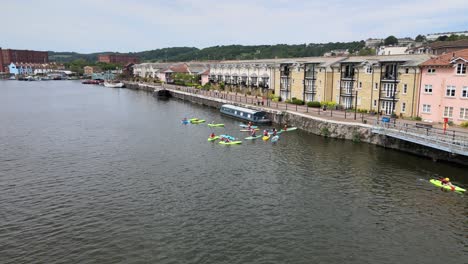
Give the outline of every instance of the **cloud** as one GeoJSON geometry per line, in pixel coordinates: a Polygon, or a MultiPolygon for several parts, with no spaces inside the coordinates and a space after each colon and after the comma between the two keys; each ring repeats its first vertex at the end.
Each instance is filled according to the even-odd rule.
{"type": "Polygon", "coordinates": [[[467,30],[468,20],[468,4],[461,0],[449,0],[443,1],[425,0],[381,2],[364,0],[350,1],[263,0],[251,1],[245,0],[229,1],[203,0],[197,1],[183,0],[161,1],[137,0],[133,1],[77,0],[72,2],[64,1],[44,0],[40,1],[11,1],[2,5],[2,9],[7,10],[2,16],[2,21],[13,21],[15,26],[3,27],[4,35],[2,47],[85,52],[105,51],[137,51],[174,46],[189,46],[204,47],[216,45],[242,44],[246,45],[283,43],[290,44],[361,40],[370,37],[385,37],[391,34],[402,37],[434,32],[467,30]]]}

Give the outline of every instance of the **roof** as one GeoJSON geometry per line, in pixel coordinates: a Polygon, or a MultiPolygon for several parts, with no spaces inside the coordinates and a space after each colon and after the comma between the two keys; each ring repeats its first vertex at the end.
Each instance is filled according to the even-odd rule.
{"type": "Polygon", "coordinates": [[[421,66],[446,66],[451,65],[452,61],[457,59],[461,59],[468,60],[468,49],[464,49],[457,51],[453,52],[444,54],[431,59],[421,64],[421,66]]]}
{"type": "Polygon", "coordinates": [[[222,107],[226,107],[231,109],[244,112],[244,113],[253,114],[260,112],[262,111],[258,111],[246,108],[236,106],[228,104],[224,104],[223,106],[222,104],[222,107]]]}
{"type": "MultiPolygon", "coordinates": [[[[402,66],[406,66],[410,67],[419,65],[425,61],[431,58],[431,56],[427,54],[403,54],[399,55],[385,55],[363,56],[353,56],[340,61],[340,63],[368,64],[387,63],[394,62],[401,63],[402,66]]],[[[339,66],[338,63],[333,66],[339,66]]]]}
{"type": "Polygon", "coordinates": [[[457,47],[468,48],[468,39],[462,39],[464,40],[450,41],[438,41],[430,44],[429,46],[433,49],[445,48],[450,47],[457,47]]]}

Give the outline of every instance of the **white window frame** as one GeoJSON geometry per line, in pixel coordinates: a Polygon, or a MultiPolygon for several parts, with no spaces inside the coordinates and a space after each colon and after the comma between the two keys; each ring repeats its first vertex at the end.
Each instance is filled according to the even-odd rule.
{"type": "Polygon", "coordinates": [[[445,97],[452,97],[452,98],[456,96],[456,87],[452,85],[447,85],[445,95],[445,97]]]}
{"type": "Polygon", "coordinates": [[[424,88],[424,94],[432,94],[433,90],[433,89],[431,84],[426,84],[424,88]]]}
{"type": "Polygon", "coordinates": [[[456,75],[465,75],[466,73],[466,68],[467,68],[466,64],[462,63],[458,63],[456,67],[456,75]]]}
{"type": "Polygon", "coordinates": [[[445,106],[444,108],[443,117],[448,118],[453,118],[453,111],[454,107],[449,106],[445,106]]]}
{"type": "Polygon", "coordinates": [[[468,86],[464,86],[462,87],[461,98],[467,98],[468,100],[468,86]]]}
{"type": "Polygon", "coordinates": [[[372,74],[373,70],[373,67],[372,66],[368,66],[366,69],[366,73],[368,74],[372,74]]]}
{"type": "Polygon", "coordinates": [[[378,90],[378,83],[375,83],[374,90],[378,90]]]}
{"type": "Polygon", "coordinates": [[[401,112],[404,113],[406,112],[406,102],[402,102],[401,107],[401,112]]]}
{"type": "Polygon", "coordinates": [[[468,120],[468,108],[460,108],[460,119],[464,120],[468,120]]]}
{"type": "Polygon", "coordinates": [[[408,85],[406,83],[404,84],[403,85],[403,89],[402,93],[405,94],[407,94],[408,85]]]}
{"type": "Polygon", "coordinates": [[[423,104],[423,108],[422,112],[425,113],[431,113],[431,105],[429,104],[423,104]]]}
{"type": "Polygon", "coordinates": [[[427,72],[429,73],[427,74],[435,74],[436,71],[435,68],[428,68],[427,72]]]}
{"type": "Polygon", "coordinates": [[[377,107],[377,100],[373,100],[373,107],[377,107]]]}

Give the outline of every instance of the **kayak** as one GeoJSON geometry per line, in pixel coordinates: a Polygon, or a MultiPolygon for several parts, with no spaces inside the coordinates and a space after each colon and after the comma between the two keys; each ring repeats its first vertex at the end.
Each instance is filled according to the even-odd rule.
{"type": "Polygon", "coordinates": [[[203,123],[206,121],[204,120],[195,120],[190,122],[193,124],[198,124],[203,123]]]}
{"type": "MultiPolygon", "coordinates": [[[[239,127],[248,128],[248,125],[242,124],[243,125],[239,125],[241,126],[239,127]]],[[[251,128],[258,128],[258,126],[251,126],[251,128]]]]}
{"type": "Polygon", "coordinates": [[[189,123],[189,121],[187,120],[182,120],[182,124],[186,124],[185,125],[189,123]]]}
{"type": "Polygon", "coordinates": [[[262,137],[262,135],[259,135],[255,136],[250,136],[245,138],[245,140],[252,140],[257,139],[262,137]]]}
{"type": "Polygon", "coordinates": [[[219,136],[214,136],[216,137],[210,137],[209,136],[208,141],[212,142],[210,141],[214,141],[220,138],[219,137],[219,136]]]}
{"type": "Polygon", "coordinates": [[[228,142],[220,141],[219,144],[226,145],[235,145],[240,144],[243,142],[241,141],[232,141],[228,142]]]}
{"type": "Polygon", "coordinates": [[[440,180],[432,179],[429,181],[434,185],[438,187],[440,187],[450,191],[465,192],[466,190],[460,187],[452,185],[454,186],[452,187],[448,185],[443,185],[440,180]]]}
{"type": "Polygon", "coordinates": [[[282,129],[281,132],[287,132],[297,130],[297,127],[288,127],[287,130],[282,129]]]}
{"type": "Polygon", "coordinates": [[[270,135],[266,136],[264,136],[263,135],[262,140],[266,141],[270,139],[270,135]]]}
{"type": "Polygon", "coordinates": [[[230,140],[235,140],[235,138],[229,135],[221,135],[218,137],[223,138],[228,138],[230,140]]]}
{"type": "MultiPolygon", "coordinates": [[[[241,129],[240,132],[248,132],[252,130],[245,129],[241,129]]],[[[259,129],[257,128],[253,129],[256,131],[259,131],[259,129]]]]}
{"type": "Polygon", "coordinates": [[[198,118],[192,118],[187,121],[196,121],[200,119],[198,118]]]}
{"type": "MultiPolygon", "coordinates": [[[[283,132],[281,131],[277,131],[277,135],[281,134],[283,132]]],[[[274,133],[271,131],[270,131],[267,133],[271,135],[274,133]]]]}
{"type": "Polygon", "coordinates": [[[208,124],[209,127],[224,127],[224,124],[208,124]]]}
{"type": "Polygon", "coordinates": [[[274,143],[275,143],[279,140],[279,136],[277,134],[275,137],[274,135],[271,139],[271,142],[274,143]]]}

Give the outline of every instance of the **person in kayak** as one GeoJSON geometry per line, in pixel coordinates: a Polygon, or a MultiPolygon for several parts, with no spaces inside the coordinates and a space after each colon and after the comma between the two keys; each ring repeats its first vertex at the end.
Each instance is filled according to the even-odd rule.
{"type": "Polygon", "coordinates": [[[440,179],[442,185],[449,186],[453,191],[455,188],[455,186],[451,183],[449,178],[447,177],[445,178],[440,179]]]}
{"type": "Polygon", "coordinates": [[[267,130],[264,130],[263,132],[263,136],[264,136],[268,137],[269,135],[267,130]]]}
{"type": "Polygon", "coordinates": [[[187,118],[185,116],[182,121],[185,122],[187,122],[187,118]]]}
{"type": "Polygon", "coordinates": [[[250,120],[248,123],[248,129],[251,129],[252,127],[252,123],[250,120]]]}
{"type": "Polygon", "coordinates": [[[276,128],[273,128],[272,131],[272,135],[275,136],[277,135],[277,131],[276,128]]]}
{"type": "Polygon", "coordinates": [[[215,133],[213,131],[210,135],[210,138],[214,138],[215,137],[215,133]]]}
{"type": "Polygon", "coordinates": [[[283,130],[286,131],[287,131],[287,126],[288,128],[287,124],[285,124],[283,130]]]}

